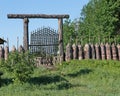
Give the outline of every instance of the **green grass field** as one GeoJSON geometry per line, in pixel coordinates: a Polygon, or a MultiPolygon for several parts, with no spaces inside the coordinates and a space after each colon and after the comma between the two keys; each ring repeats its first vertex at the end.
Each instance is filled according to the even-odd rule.
{"type": "Polygon", "coordinates": [[[90,60],[81,60],[83,61],[76,60],[72,60],[74,61],[67,62],[63,62],[62,65],[56,65],[55,68],[51,69],[48,69],[44,67],[37,68],[34,73],[31,79],[26,83],[22,85],[16,85],[11,82],[10,74],[6,73],[1,77],[2,79],[1,84],[2,82],[2,86],[0,88],[0,96],[120,96],[120,61],[110,61],[90,60]]]}

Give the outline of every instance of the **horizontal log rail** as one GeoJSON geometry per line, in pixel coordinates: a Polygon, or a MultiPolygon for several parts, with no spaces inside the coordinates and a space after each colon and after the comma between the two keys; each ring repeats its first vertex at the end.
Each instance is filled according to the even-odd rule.
{"type": "Polygon", "coordinates": [[[19,19],[28,18],[44,18],[48,19],[53,18],[53,19],[64,18],[69,18],[69,15],[67,14],[60,15],[54,14],[46,15],[48,14],[8,14],[7,17],[10,18],[21,18],[19,19]]]}

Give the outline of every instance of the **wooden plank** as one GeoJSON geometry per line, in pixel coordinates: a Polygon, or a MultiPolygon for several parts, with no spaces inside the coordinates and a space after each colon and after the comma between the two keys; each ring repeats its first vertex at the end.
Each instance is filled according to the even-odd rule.
{"type": "Polygon", "coordinates": [[[61,18],[69,18],[69,15],[67,14],[60,14],[62,15],[52,14],[49,15],[45,14],[8,14],[7,17],[10,18],[17,18],[15,19],[20,18],[20,19],[27,18],[44,18],[48,19],[53,18],[53,19],[58,18],[56,19],[61,18]]]}

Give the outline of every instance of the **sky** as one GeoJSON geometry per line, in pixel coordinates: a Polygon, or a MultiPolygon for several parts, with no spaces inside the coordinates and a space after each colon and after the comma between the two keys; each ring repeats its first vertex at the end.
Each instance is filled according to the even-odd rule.
{"type": "MultiPolygon", "coordinates": [[[[1,0],[0,3],[0,38],[4,38],[6,41],[8,37],[9,42],[9,46],[11,49],[14,44],[17,48],[17,45],[23,45],[23,20],[21,19],[9,19],[7,18],[7,14],[49,14],[68,14],[70,15],[70,19],[73,20],[80,17],[81,10],[85,4],[86,5],[89,1],[90,0],[1,0]],[[19,38],[19,43],[17,43],[17,38],[19,38]]],[[[29,36],[30,34],[30,33],[38,28],[40,28],[44,26],[47,27],[49,26],[50,27],[57,30],[58,28],[58,20],[56,19],[29,19],[29,36]]]]}

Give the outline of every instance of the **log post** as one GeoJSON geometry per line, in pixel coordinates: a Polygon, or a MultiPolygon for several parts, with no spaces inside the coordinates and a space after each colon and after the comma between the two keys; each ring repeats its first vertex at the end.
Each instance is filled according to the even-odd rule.
{"type": "Polygon", "coordinates": [[[91,47],[91,58],[94,59],[96,58],[96,53],[95,55],[96,51],[95,53],[95,47],[92,43],[90,47],[91,47]]]}
{"type": "Polygon", "coordinates": [[[78,59],[78,46],[74,44],[72,45],[73,53],[73,59],[78,59]]]}
{"type": "Polygon", "coordinates": [[[105,47],[103,43],[102,42],[100,46],[101,48],[101,59],[104,60],[106,59],[106,54],[105,47]]]}
{"type": "Polygon", "coordinates": [[[2,46],[0,46],[0,59],[3,59],[4,57],[4,50],[2,46]]]}
{"type": "Polygon", "coordinates": [[[90,59],[90,48],[89,44],[85,44],[84,49],[84,58],[86,59],[90,59]]]}
{"type": "Polygon", "coordinates": [[[95,46],[96,54],[96,59],[99,60],[100,58],[100,47],[97,43],[95,46]]]}
{"type": "Polygon", "coordinates": [[[59,41],[59,52],[60,64],[63,60],[64,62],[64,52],[63,39],[63,19],[62,18],[58,18],[58,27],[59,41]]]}
{"type": "Polygon", "coordinates": [[[71,61],[69,60],[73,59],[73,53],[72,46],[68,43],[66,47],[66,55],[65,60],[67,61],[71,61]]]}
{"type": "Polygon", "coordinates": [[[29,48],[29,41],[28,28],[29,19],[28,18],[24,18],[23,20],[24,24],[24,33],[23,42],[23,46],[26,52],[29,48]]]}
{"type": "Polygon", "coordinates": [[[114,43],[112,45],[112,58],[113,60],[117,60],[117,49],[114,43]]]}
{"type": "Polygon", "coordinates": [[[9,47],[7,45],[4,49],[5,51],[4,56],[5,60],[7,60],[9,52],[9,47]]]}
{"type": "Polygon", "coordinates": [[[16,47],[14,45],[12,48],[12,52],[15,52],[16,51],[16,47]]]}
{"type": "Polygon", "coordinates": [[[118,53],[118,60],[120,60],[120,45],[118,43],[117,47],[118,53]]]}
{"type": "Polygon", "coordinates": [[[19,48],[18,47],[18,52],[24,52],[24,49],[21,44],[19,48]]]}
{"type": "Polygon", "coordinates": [[[78,45],[78,53],[79,51],[78,55],[78,59],[81,60],[83,59],[83,49],[81,45],[78,45]]]}
{"type": "Polygon", "coordinates": [[[111,51],[111,47],[107,42],[106,47],[106,58],[107,60],[111,60],[112,58],[111,54],[112,56],[111,51]]]}

